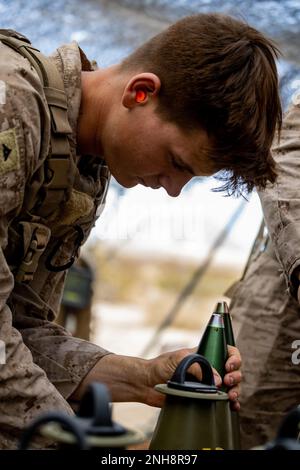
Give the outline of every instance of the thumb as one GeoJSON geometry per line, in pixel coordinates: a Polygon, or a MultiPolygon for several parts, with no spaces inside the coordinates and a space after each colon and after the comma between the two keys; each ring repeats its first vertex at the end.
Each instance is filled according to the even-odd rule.
{"type": "Polygon", "coordinates": [[[218,387],[222,385],[222,381],[221,377],[217,371],[217,370],[213,368],[212,370],[213,370],[214,379],[215,381],[215,385],[218,387]]]}

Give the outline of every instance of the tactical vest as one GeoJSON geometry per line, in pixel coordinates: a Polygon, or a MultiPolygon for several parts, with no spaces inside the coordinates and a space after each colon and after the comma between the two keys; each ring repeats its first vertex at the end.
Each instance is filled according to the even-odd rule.
{"type": "MultiPolygon", "coordinates": [[[[40,258],[47,246],[51,235],[51,225],[48,221],[60,205],[65,203],[69,200],[77,169],[71,155],[68,134],[72,133],[67,114],[67,99],[62,78],[53,62],[33,47],[28,39],[22,35],[11,30],[0,30],[0,41],[25,57],[35,69],[42,83],[50,113],[51,123],[51,133],[50,146],[47,158],[39,170],[40,174],[27,187],[21,212],[13,221],[9,228],[8,235],[9,243],[4,253],[17,282],[27,283],[31,281],[37,269],[40,258]]],[[[73,253],[68,262],[61,266],[57,266],[52,263],[52,259],[56,252],[61,239],[69,228],[62,229],[54,234],[58,241],[45,262],[45,268],[51,271],[58,272],[68,269],[74,262],[79,248],[84,238],[84,233],[80,226],[73,226],[76,233],[73,253]]]]}

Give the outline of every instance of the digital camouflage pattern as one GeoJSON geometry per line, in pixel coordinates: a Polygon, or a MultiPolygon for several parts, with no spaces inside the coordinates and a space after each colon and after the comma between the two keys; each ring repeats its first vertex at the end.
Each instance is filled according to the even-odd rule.
{"type": "Polygon", "coordinates": [[[276,183],[260,194],[265,219],[271,239],[266,247],[259,244],[243,280],[235,287],[231,305],[231,313],[242,324],[237,341],[243,360],[243,376],[240,411],[243,448],[250,448],[274,438],[280,422],[288,410],[300,404],[300,364],[293,363],[292,358],[294,351],[292,345],[295,340],[300,340],[300,305],[289,293],[293,271],[300,263],[300,108],[299,101],[295,100],[285,117],[279,145],[275,144],[273,154],[279,166],[279,175],[276,183]]]}
{"type": "MultiPolygon", "coordinates": [[[[41,83],[36,72],[25,58],[7,46],[0,43],[0,83],[4,83],[5,97],[1,96],[0,115],[0,338],[6,344],[6,364],[0,364],[0,449],[15,449],[22,428],[41,412],[52,410],[74,413],[67,400],[87,373],[107,351],[89,342],[72,337],[67,331],[53,322],[57,314],[62,294],[65,272],[59,273],[51,272],[45,269],[45,259],[53,248],[54,241],[52,237],[40,260],[38,268],[32,281],[27,285],[15,282],[5,254],[9,251],[8,227],[21,210],[24,197],[48,154],[50,135],[50,120],[48,108],[41,83]]],[[[74,233],[71,224],[80,225],[86,239],[99,213],[109,180],[109,173],[106,166],[101,164],[100,159],[84,157],[84,163],[76,153],[76,129],[81,97],[81,69],[89,65],[76,43],[60,47],[51,57],[63,77],[68,103],[68,119],[73,131],[70,137],[71,155],[79,168],[84,165],[84,175],[78,170],[75,179],[74,188],[66,205],[58,207],[56,213],[52,214],[49,223],[52,234],[59,233],[60,225],[70,226],[70,230],[63,238],[60,249],[55,257],[55,263],[64,264],[70,257],[74,249],[74,233]]],[[[33,445],[45,448],[49,443],[37,439],[33,445]]]]}

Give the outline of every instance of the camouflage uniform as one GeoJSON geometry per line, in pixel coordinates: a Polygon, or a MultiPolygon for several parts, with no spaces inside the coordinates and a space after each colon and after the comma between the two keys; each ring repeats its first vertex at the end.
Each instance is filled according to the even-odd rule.
{"type": "MultiPolygon", "coordinates": [[[[54,243],[51,237],[32,281],[27,285],[14,281],[5,253],[9,244],[8,227],[20,211],[28,186],[34,179],[35,171],[42,166],[48,153],[50,137],[50,119],[49,110],[38,75],[26,59],[10,48],[0,43],[0,81],[1,88],[0,123],[0,338],[6,346],[6,364],[0,364],[0,449],[15,448],[21,429],[41,412],[52,409],[73,413],[72,409],[67,400],[96,362],[108,352],[93,344],[73,337],[64,329],[53,322],[57,314],[63,287],[65,272],[55,273],[45,269],[45,260],[54,243]]],[[[68,104],[68,117],[72,130],[70,137],[71,155],[78,167],[71,196],[65,205],[58,208],[51,221],[53,229],[64,224],[70,226],[70,232],[63,239],[61,248],[55,257],[55,261],[62,265],[69,259],[74,248],[72,226],[76,222],[83,230],[86,239],[98,215],[105,187],[110,179],[106,165],[101,165],[101,159],[86,157],[81,159],[76,153],[76,130],[81,97],[81,69],[91,67],[77,45],[73,43],[59,48],[51,57],[63,78],[68,104]]],[[[44,441],[36,441],[37,447],[46,445],[44,441]]]]}
{"type": "Polygon", "coordinates": [[[276,184],[260,194],[264,215],[270,238],[266,246],[258,246],[252,257],[251,262],[244,278],[235,289],[231,305],[231,312],[238,321],[243,320],[237,343],[243,359],[243,381],[241,399],[241,419],[243,448],[249,448],[267,441],[273,438],[280,422],[287,411],[300,403],[300,365],[292,363],[292,343],[296,340],[300,340],[300,308],[298,302],[289,294],[292,289],[292,272],[300,263],[300,257],[298,253],[300,242],[300,105],[295,103],[285,117],[280,144],[274,147],[274,157],[279,165],[279,175],[276,184]]]}

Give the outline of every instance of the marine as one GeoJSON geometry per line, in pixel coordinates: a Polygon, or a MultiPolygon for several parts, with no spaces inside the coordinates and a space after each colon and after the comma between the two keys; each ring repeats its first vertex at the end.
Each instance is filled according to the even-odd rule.
{"type": "MultiPolygon", "coordinates": [[[[170,379],[180,360],[197,349],[180,349],[148,360],[115,354],[89,342],[71,336],[65,329],[54,323],[58,310],[67,269],[72,265],[102,210],[111,174],[126,188],[141,184],[155,189],[162,186],[170,196],[176,197],[193,176],[209,176],[223,171],[223,189],[229,193],[251,191],[255,186],[261,189],[277,178],[276,166],[270,151],[275,131],[281,127],[281,110],[275,61],[277,53],[275,46],[259,32],[245,23],[224,15],[208,14],[184,18],[147,42],[119,63],[104,69],[94,69],[76,42],[59,48],[47,59],[19,33],[0,31],[0,79],[4,83],[5,95],[0,108],[0,336],[6,347],[6,363],[0,366],[0,449],[14,448],[25,425],[43,411],[54,409],[71,414],[91,382],[100,381],[108,386],[113,401],[138,401],[156,407],[162,406],[164,399],[153,387],[170,379]]],[[[241,358],[237,348],[228,345],[225,381],[234,410],[238,410],[241,376],[241,358]]],[[[201,381],[201,369],[194,363],[188,371],[201,381]]],[[[45,448],[54,444],[36,438],[34,448],[45,448]]],[[[221,378],[215,370],[215,383],[221,387],[221,378]]]]}
{"type": "Polygon", "coordinates": [[[297,91],[284,118],[279,143],[277,136],[274,140],[273,156],[279,168],[279,175],[275,184],[269,184],[265,190],[259,192],[267,231],[261,227],[243,279],[232,290],[231,313],[241,325],[237,340],[237,344],[243,356],[243,372],[244,376],[240,418],[243,447],[248,448],[262,444],[275,438],[278,427],[286,413],[300,404],[300,370],[297,358],[297,345],[300,339],[299,272],[300,259],[299,244],[300,185],[299,181],[300,147],[300,95],[297,91]]]}

